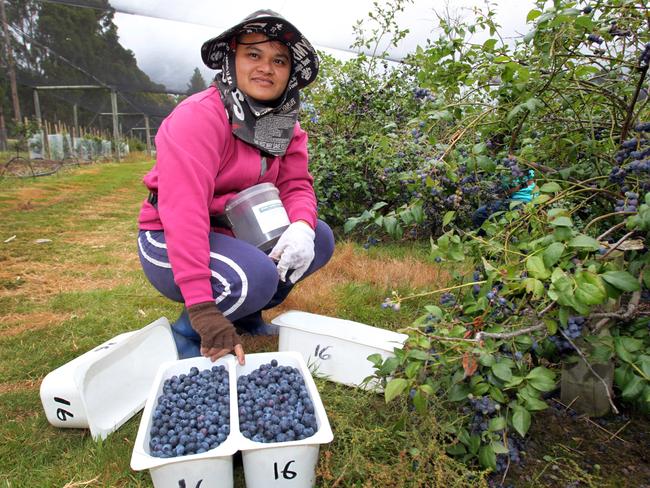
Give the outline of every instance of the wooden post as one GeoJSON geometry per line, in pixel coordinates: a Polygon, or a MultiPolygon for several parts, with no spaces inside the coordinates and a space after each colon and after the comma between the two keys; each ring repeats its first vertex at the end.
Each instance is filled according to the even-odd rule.
{"type": "Polygon", "coordinates": [[[152,150],[150,136],[150,130],[149,119],[148,114],[144,116],[145,123],[146,145],[147,154],[152,157],[152,150]]]}
{"type": "Polygon", "coordinates": [[[74,104],[73,105],[73,126],[74,134],[78,133],[79,128],[78,125],[78,104],[76,103],[74,104]]]}
{"type": "Polygon", "coordinates": [[[43,128],[43,135],[45,152],[44,156],[47,156],[47,159],[52,159],[51,156],[51,152],[49,144],[48,136],[49,130],[49,125],[47,121],[44,121],[43,128]]]}
{"type": "Polygon", "coordinates": [[[7,134],[5,121],[3,108],[3,104],[0,102],[0,151],[7,151],[7,134]]]}
{"type": "Polygon", "coordinates": [[[120,141],[119,130],[118,117],[117,94],[116,90],[112,90],[111,93],[112,118],[113,124],[113,136],[115,147],[115,152],[118,162],[121,161],[120,148],[120,141]]]}
{"type": "Polygon", "coordinates": [[[43,158],[52,159],[48,156],[50,155],[49,142],[47,138],[46,133],[44,129],[40,105],[40,100],[38,90],[34,88],[33,93],[35,112],[37,123],[42,139],[42,152],[43,158]]]}

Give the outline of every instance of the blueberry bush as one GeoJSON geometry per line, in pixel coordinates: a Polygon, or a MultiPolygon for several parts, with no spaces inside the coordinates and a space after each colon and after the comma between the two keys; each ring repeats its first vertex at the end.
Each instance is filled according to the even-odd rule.
{"type": "MultiPolygon", "coordinates": [[[[308,127],[321,215],[353,236],[366,239],[366,248],[384,239],[429,239],[434,260],[453,270],[454,283],[414,296],[391,295],[380,306],[398,311],[409,299],[430,296],[432,301],[410,327],[407,347],[388,360],[371,355],[378,377],[384,381],[386,402],[403,397],[414,410],[426,416],[432,398],[440,398],[460,413],[459,421],[450,426],[448,453],[500,472],[517,462],[535,413],[547,408],[546,398],[557,389],[561,371],[577,361],[585,362],[602,385],[614,413],[622,403],[641,411],[650,412],[650,342],[648,309],[650,280],[650,115],[647,72],[650,61],[648,9],[644,2],[631,0],[592,2],[541,1],[527,14],[528,34],[510,44],[501,37],[491,9],[475,9],[471,23],[440,18],[440,37],[419,48],[400,65],[391,65],[386,57],[359,57],[344,63],[325,58],[323,79],[309,93],[308,127]],[[607,362],[615,365],[613,389],[591,366],[607,362]],[[513,194],[534,182],[530,201],[514,199],[513,194]],[[479,44],[471,40],[479,31],[488,37],[479,44]],[[476,221],[477,208],[485,212],[485,221],[476,221]]],[[[388,37],[397,43],[405,34],[394,20],[406,2],[392,2],[368,19],[377,27],[359,37],[358,47],[372,48],[388,37]]]]}

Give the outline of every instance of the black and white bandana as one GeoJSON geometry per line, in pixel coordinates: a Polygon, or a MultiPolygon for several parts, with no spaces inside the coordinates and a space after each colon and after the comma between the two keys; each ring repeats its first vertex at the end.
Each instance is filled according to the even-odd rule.
{"type": "Polygon", "coordinates": [[[215,84],[219,90],[230,119],[233,135],[271,155],[278,156],[284,155],[292,137],[300,105],[299,90],[314,81],[318,72],[319,64],[318,56],[309,41],[290,23],[278,14],[270,10],[260,10],[250,15],[242,22],[202,45],[202,59],[209,68],[222,70],[215,78],[215,84]],[[238,89],[234,62],[235,56],[236,36],[248,33],[261,33],[288,46],[291,54],[292,68],[287,87],[282,97],[273,105],[259,103],[246,95],[238,89]]]}

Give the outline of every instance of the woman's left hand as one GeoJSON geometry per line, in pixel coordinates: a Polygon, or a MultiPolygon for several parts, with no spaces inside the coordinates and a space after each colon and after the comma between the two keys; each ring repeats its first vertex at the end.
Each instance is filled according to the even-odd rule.
{"type": "Polygon", "coordinates": [[[296,283],[303,275],[308,268],[315,256],[314,243],[315,234],[313,229],[304,221],[298,221],[291,224],[284,232],[269,255],[270,258],[278,261],[277,268],[281,280],[286,282],[286,275],[289,268],[294,270],[289,277],[290,283],[296,283]]]}

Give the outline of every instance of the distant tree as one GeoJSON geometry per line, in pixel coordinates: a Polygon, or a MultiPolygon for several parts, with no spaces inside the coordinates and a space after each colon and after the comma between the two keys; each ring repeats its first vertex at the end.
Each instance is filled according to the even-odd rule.
{"type": "Polygon", "coordinates": [[[187,86],[187,94],[188,96],[201,91],[207,88],[206,83],[198,68],[195,68],[191,78],[187,86]]]}
{"type": "MultiPolygon", "coordinates": [[[[92,8],[82,8],[52,2],[48,3],[32,0],[6,0],[8,18],[10,23],[11,45],[16,61],[19,81],[21,85],[21,104],[27,107],[27,114],[32,113],[32,92],[29,86],[46,85],[104,84],[116,88],[120,93],[118,103],[120,111],[143,112],[153,116],[165,116],[174,106],[173,99],[164,94],[165,86],[151,82],[150,78],[138,68],[134,53],[120,45],[116,26],[113,22],[114,12],[107,0],[90,0],[92,8]]],[[[68,124],[72,122],[72,104],[78,104],[80,125],[103,122],[97,113],[110,111],[110,102],[107,92],[102,90],[76,90],[72,91],[41,92],[41,110],[44,117],[52,121],[59,120],[68,124]]],[[[5,76],[0,71],[0,83],[5,76]]]]}

